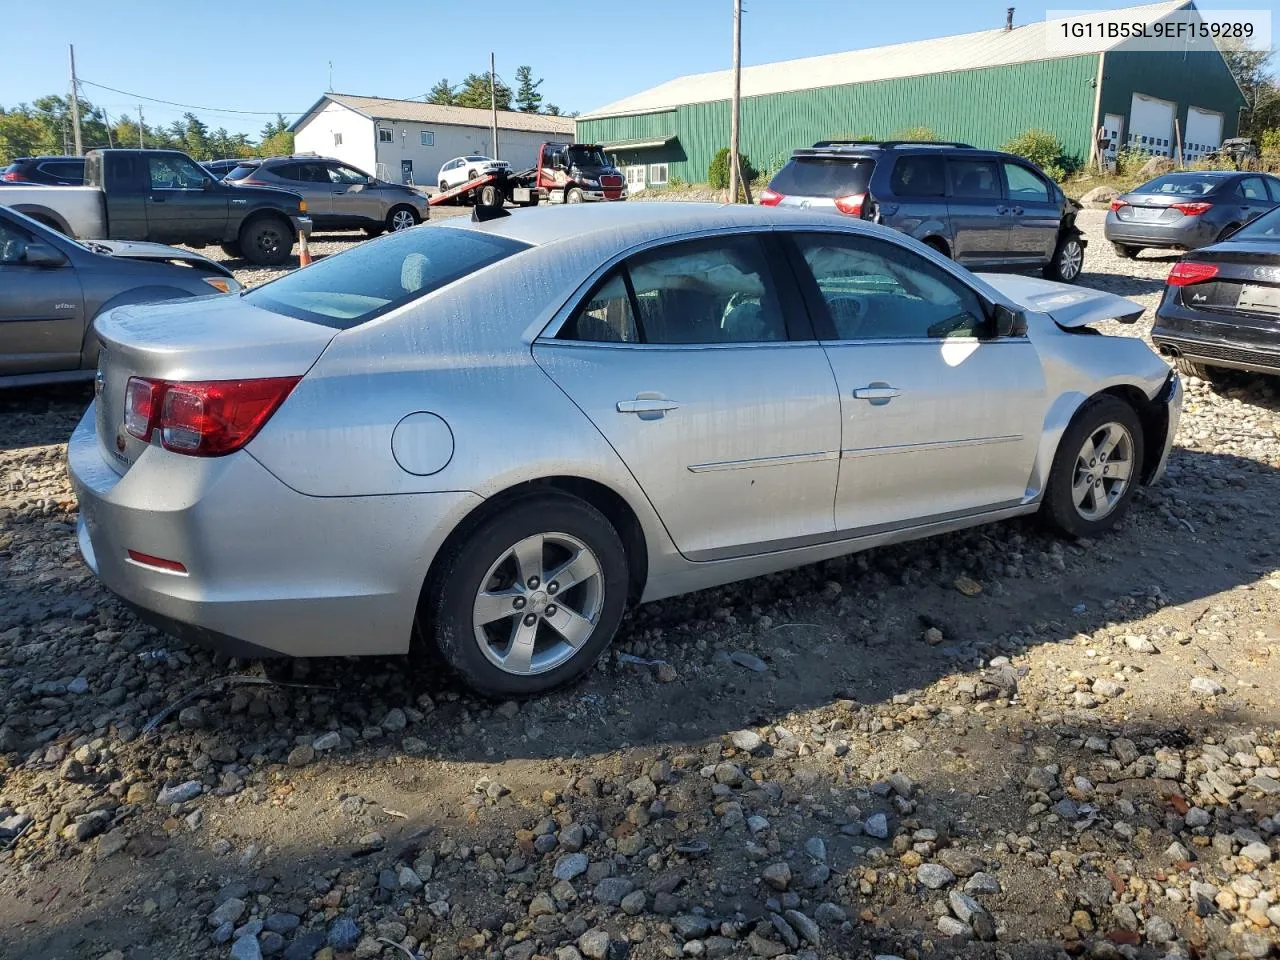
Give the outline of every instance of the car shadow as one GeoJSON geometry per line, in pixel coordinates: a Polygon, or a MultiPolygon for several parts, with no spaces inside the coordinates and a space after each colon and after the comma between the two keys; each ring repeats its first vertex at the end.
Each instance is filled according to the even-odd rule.
{"type": "Polygon", "coordinates": [[[1161,293],[1166,285],[1164,280],[1131,275],[1121,275],[1106,273],[1093,273],[1085,271],[1074,281],[1075,285],[1084,286],[1127,297],[1161,293]]]}
{"type": "Polygon", "coordinates": [[[12,450],[61,444],[65,443],[93,397],[93,386],[90,381],[64,384],[0,389],[0,420],[3,424],[1,450],[12,450]]]}

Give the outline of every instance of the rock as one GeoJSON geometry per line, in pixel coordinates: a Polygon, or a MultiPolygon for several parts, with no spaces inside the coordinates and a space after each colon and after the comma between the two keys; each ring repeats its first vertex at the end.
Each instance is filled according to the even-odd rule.
{"type": "Polygon", "coordinates": [[[760,735],[751,730],[745,729],[732,732],[729,736],[732,744],[737,750],[752,753],[761,748],[764,742],[760,735]]]}
{"type": "Polygon", "coordinates": [[[535,918],[541,916],[552,916],[557,913],[555,903],[551,895],[545,892],[542,892],[535,895],[530,902],[528,909],[528,914],[530,918],[535,918]]]}
{"type": "Polygon", "coordinates": [[[608,932],[599,928],[594,928],[582,934],[577,941],[577,946],[582,955],[590,960],[604,960],[609,954],[611,938],[608,932]]]}
{"type": "Polygon", "coordinates": [[[971,877],[965,885],[965,892],[974,895],[992,895],[999,894],[1002,890],[999,880],[991,873],[979,872],[971,877]]]}
{"type": "Polygon", "coordinates": [[[294,767],[302,767],[312,762],[315,757],[315,750],[313,746],[305,745],[296,746],[288,755],[287,760],[288,765],[294,767]]]}
{"type": "Polygon", "coordinates": [[[226,923],[237,924],[247,908],[245,901],[239,898],[232,897],[225,900],[208,915],[207,920],[210,927],[218,927],[226,923]]]}
{"type": "Polygon", "coordinates": [[[1248,843],[1240,852],[1240,855],[1259,865],[1264,865],[1270,863],[1273,857],[1272,850],[1264,843],[1258,842],[1248,843]]]}
{"type": "Polygon", "coordinates": [[[244,936],[234,942],[230,952],[230,960],[262,960],[263,955],[259,941],[256,936],[244,936]]]}
{"type": "Polygon", "coordinates": [[[785,891],[790,883],[791,879],[791,873],[788,863],[780,862],[769,865],[762,871],[761,878],[769,887],[779,891],[785,891]]]}
{"type": "Polygon", "coordinates": [[[826,862],[827,856],[827,850],[824,840],[820,837],[814,836],[806,840],[804,847],[806,854],[812,859],[819,862],[826,862]]]}
{"type": "Polygon", "coordinates": [[[938,863],[924,863],[917,868],[916,879],[927,888],[937,890],[954,883],[956,878],[955,874],[946,867],[938,863]]]}
{"type": "Polygon", "coordinates": [[[274,956],[282,952],[285,946],[285,940],[283,936],[277,933],[270,931],[265,931],[258,936],[259,943],[263,957],[274,956]]]}
{"type": "Polygon", "coordinates": [[[286,936],[293,933],[300,925],[300,917],[291,913],[276,912],[268,915],[264,922],[265,930],[286,936]]]}
{"type": "Polygon", "coordinates": [[[81,695],[87,692],[89,688],[89,682],[87,678],[81,676],[73,679],[68,685],[67,689],[69,693],[76,695],[81,695]]]}
{"type": "Polygon", "coordinates": [[[1093,681],[1091,688],[1092,692],[1096,695],[1110,699],[1120,696],[1125,692],[1125,688],[1121,683],[1109,678],[1100,678],[1093,681]]]}
{"type": "Polygon", "coordinates": [[[285,949],[284,960],[311,960],[323,949],[329,951],[332,957],[332,949],[325,947],[325,933],[321,931],[312,931],[300,935],[285,949]]]}
{"type": "Polygon", "coordinates": [[[953,585],[957,591],[968,597],[975,597],[981,594],[983,589],[981,584],[969,577],[965,576],[961,576],[954,579],[953,585]]]}
{"type": "Polygon", "coordinates": [[[161,806],[167,806],[187,802],[201,795],[203,787],[200,781],[193,780],[171,787],[162,788],[156,798],[156,803],[161,806]]]}
{"type": "Polygon", "coordinates": [[[827,926],[835,926],[845,922],[847,915],[844,909],[832,902],[824,902],[815,909],[815,918],[820,925],[827,926]]]}
{"type": "Polygon", "coordinates": [[[626,789],[636,801],[646,803],[654,799],[657,794],[656,786],[650,777],[644,775],[628,783],[626,789]]]}
{"type": "Polygon", "coordinates": [[[403,710],[399,708],[391,708],[378,725],[384,731],[393,733],[403,731],[407,725],[407,717],[403,710]]]}
{"type": "Polygon", "coordinates": [[[958,936],[968,938],[972,936],[972,931],[968,924],[960,921],[950,916],[943,916],[938,918],[937,923],[937,928],[944,936],[953,937],[958,936]]]}
{"type": "Polygon", "coordinates": [[[786,920],[778,914],[771,912],[768,916],[774,930],[789,950],[796,950],[800,944],[799,936],[786,920]]]}
{"type": "Polygon", "coordinates": [[[1176,930],[1171,922],[1161,916],[1152,916],[1147,919],[1145,926],[1145,935],[1147,940],[1152,943],[1159,944],[1169,943],[1177,939],[1176,930]]]}
{"type": "Polygon", "coordinates": [[[312,743],[313,749],[318,752],[328,751],[338,747],[341,743],[341,737],[339,733],[335,731],[331,731],[320,735],[315,738],[312,743]]]}
{"type": "Polygon", "coordinates": [[[1246,955],[1255,958],[1264,958],[1272,956],[1273,944],[1266,938],[1257,934],[1245,933],[1241,938],[1241,944],[1246,955]]]}
{"type": "Polygon", "coordinates": [[[993,941],[997,939],[997,930],[994,919],[990,914],[984,910],[974,915],[970,922],[971,929],[978,939],[984,941],[993,941]]]}
{"type": "Polygon", "coordinates": [[[975,855],[961,849],[953,847],[941,849],[935,856],[935,860],[943,865],[959,878],[971,877],[983,869],[984,864],[982,860],[975,855]]]}
{"type": "Polygon", "coordinates": [[[794,930],[806,941],[815,947],[820,947],[821,935],[818,924],[808,916],[794,909],[785,910],[784,917],[794,930]]]}
{"type": "Polygon", "coordinates": [[[571,881],[587,871],[589,864],[589,859],[586,853],[570,853],[558,858],[553,869],[553,876],[559,880],[571,881]]]}
{"type": "Polygon", "coordinates": [[[981,905],[969,895],[952,889],[948,895],[948,903],[955,917],[968,925],[974,916],[983,911],[981,905]]]}
{"type": "Polygon", "coordinates": [[[1119,196],[1119,192],[1114,186],[1102,185],[1091,189],[1081,196],[1080,202],[1086,206],[1108,207],[1112,200],[1119,196]]]}
{"type": "Polygon", "coordinates": [[[1153,654],[1157,652],[1157,648],[1145,636],[1125,636],[1125,645],[1132,651],[1147,654],[1153,654]]]}
{"type": "Polygon", "coordinates": [[[559,844],[562,849],[569,852],[579,851],[584,846],[586,839],[584,825],[575,823],[561,830],[559,836],[559,844]]]}
{"type": "Polygon", "coordinates": [[[340,917],[330,926],[327,938],[327,944],[339,952],[346,952],[354,950],[361,938],[361,928],[354,920],[348,917],[340,917]]]}
{"type": "Polygon", "coordinates": [[[730,660],[734,663],[750,671],[760,673],[766,672],[768,668],[767,664],[760,658],[744,651],[736,651],[730,654],[730,660]]]}
{"type": "Polygon", "coordinates": [[[642,890],[635,890],[624,897],[620,902],[620,906],[623,912],[629,916],[636,916],[642,913],[645,909],[647,905],[647,894],[642,890]]]}
{"type": "Polygon", "coordinates": [[[1213,697],[1219,696],[1226,693],[1226,688],[1218,682],[1210,678],[1202,677],[1196,677],[1191,680],[1189,685],[1192,692],[1198,696],[1213,697]]]}
{"type": "Polygon", "coordinates": [[[1184,821],[1187,827],[1193,829],[1204,827],[1208,825],[1211,821],[1211,816],[1207,811],[1199,807],[1191,807],[1184,816],[1184,821]]]}
{"type": "Polygon", "coordinates": [[[194,730],[202,728],[205,724],[205,720],[204,713],[201,707],[193,705],[185,708],[180,711],[178,715],[178,720],[179,724],[183,729],[190,730],[194,730]]]}
{"type": "Polygon", "coordinates": [[[781,944],[763,937],[757,932],[753,931],[747,938],[747,946],[755,956],[766,958],[776,958],[786,952],[786,948],[781,944]]]}
{"type": "Polygon", "coordinates": [[[634,888],[634,883],[627,878],[610,877],[600,881],[593,890],[593,897],[598,902],[617,906],[634,888]]]}
{"type": "Polygon", "coordinates": [[[711,922],[707,917],[695,914],[680,914],[672,919],[672,927],[679,936],[685,940],[699,939],[706,936],[711,930],[711,922]]]}
{"type": "Polygon", "coordinates": [[[1174,161],[1168,157],[1158,156],[1153,156],[1142,165],[1138,172],[1138,177],[1145,180],[1172,171],[1175,167],[1174,161]]]}
{"type": "Polygon", "coordinates": [[[1250,779],[1247,784],[1249,788],[1268,795],[1273,795],[1280,794],[1280,781],[1268,775],[1259,775],[1250,779]]]}
{"type": "Polygon", "coordinates": [[[887,816],[883,813],[875,813],[863,823],[863,829],[866,834],[874,838],[881,839],[886,839],[889,835],[889,830],[887,816]]]}

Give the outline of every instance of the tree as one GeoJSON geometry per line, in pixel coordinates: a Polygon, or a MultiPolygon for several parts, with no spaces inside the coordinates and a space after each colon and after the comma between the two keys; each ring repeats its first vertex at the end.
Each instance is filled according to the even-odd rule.
{"type": "Polygon", "coordinates": [[[185,152],[197,160],[212,159],[212,144],[210,143],[208,127],[192,113],[186,112],[183,118],[185,128],[181,138],[185,152]]]}
{"type": "Polygon", "coordinates": [[[278,113],[275,119],[266,123],[261,132],[261,140],[266,141],[279,134],[285,133],[290,125],[284,116],[278,113]]]}
{"type": "Polygon", "coordinates": [[[0,108],[0,164],[6,165],[17,157],[43,154],[53,152],[59,148],[51,138],[50,130],[35,118],[27,105],[21,104],[16,108],[7,112],[0,108]]]}
{"type": "Polygon", "coordinates": [[[545,109],[545,114],[553,116],[561,116],[561,109],[557,104],[548,103],[545,109]]]}
{"type": "Polygon", "coordinates": [[[531,67],[524,65],[518,67],[516,72],[517,88],[515,96],[515,106],[518,111],[528,113],[540,113],[543,97],[537,91],[544,81],[540,78],[535,81],[532,75],[531,67]]]}
{"type": "Polygon", "coordinates": [[[1275,123],[1277,113],[1280,109],[1280,93],[1270,70],[1272,51],[1251,49],[1224,41],[1220,46],[1220,52],[1245,96],[1246,105],[1241,117],[1241,135],[1258,135],[1269,126],[1275,123]]]}
{"type": "MultiPolygon", "coordinates": [[[[457,95],[454,102],[459,106],[488,109],[490,105],[491,94],[490,79],[489,75],[472,73],[465,77],[462,85],[463,89],[457,95]]],[[[510,110],[512,105],[512,90],[499,80],[496,86],[496,105],[499,110],[510,110]]]]}
{"type": "Polygon", "coordinates": [[[287,131],[280,131],[262,140],[257,149],[258,155],[262,157],[287,156],[292,154],[294,150],[294,134],[287,131]]]}
{"type": "Polygon", "coordinates": [[[439,105],[454,105],[457,101],[452,87],[449,83],[447,78],[441,78],[432,88],[427,97],[427,102],[439,105]]]}

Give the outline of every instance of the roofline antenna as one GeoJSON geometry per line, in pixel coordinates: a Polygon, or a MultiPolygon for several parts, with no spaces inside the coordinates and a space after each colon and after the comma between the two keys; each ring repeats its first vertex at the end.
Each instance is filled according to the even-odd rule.
{"type": "Polygon", "coordinates": [[[1005,31],[1008,32],[1014,29],[1013,19],[1014,19],[1015,7],[1009,7],[1006,11],[1006,18],[1005,31]]]}

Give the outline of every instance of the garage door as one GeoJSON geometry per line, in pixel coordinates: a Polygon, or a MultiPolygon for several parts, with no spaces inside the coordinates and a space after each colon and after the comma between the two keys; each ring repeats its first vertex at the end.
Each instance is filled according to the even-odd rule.
{"type": "Polygon", "coordinates": [[[1216,149],[1221,145],[1223,114],[1192,106],[1189,109],[1185,133],[1183,137],[1185,161],[1191,161],[1201,158],[1207,153],[1216,149]]]}
{"type": "Polygon", "coordinates": [[[1135,93],[1132,97],[1127,145],[1129,149],[1155,155],[1172,156],[1173,150],[1175,104],[1142,94],[1135,93]]]}

